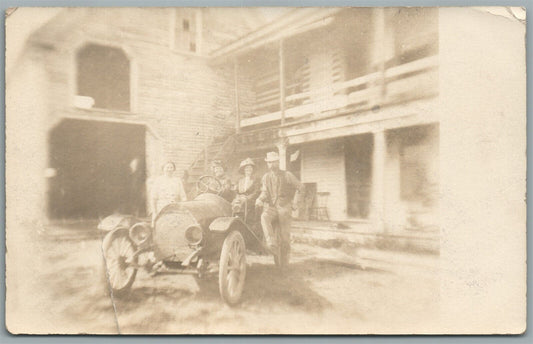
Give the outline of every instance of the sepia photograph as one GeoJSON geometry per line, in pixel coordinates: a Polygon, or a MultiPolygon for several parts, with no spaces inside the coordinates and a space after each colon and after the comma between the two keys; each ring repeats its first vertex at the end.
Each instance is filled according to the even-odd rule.
{"type": "Polygon", "coordinates": [[[517,334],[526,331],[526,10],[517,7],[94,7],[19,7],[6,10],[6,329],[13,334],[517,334]]]}

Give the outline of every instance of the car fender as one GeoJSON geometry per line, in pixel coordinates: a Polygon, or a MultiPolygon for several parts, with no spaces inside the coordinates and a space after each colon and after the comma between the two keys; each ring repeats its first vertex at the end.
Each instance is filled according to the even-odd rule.
{"type": "Polygon", "coordinates": [[[118,228],[125,227],[130,228],[136,221],[134,217],[130,215],[113,214],[106,217],[100,221],[97,227],[98,229],[106,232],[110,232],[118,228]]]}
{"type": "Polygon", "coordinates": [[[260,240],[257,237],[241,219],[237,217],[219,217],[212,222],[209,226],[210,232],[218,233],[224,236],[233,230],[238,230],[243,236],[247,246],[256,247],[260,244],[260,240]]]}
{"type": "Polygon", "coordinates": [[[209,226],[209,230],[213,232],[226,232],[232,229],[236,229],[240,231],[245,230],[246,226],[240,218],[236,217],[220,217],[213,220],[209,226]]]}
{"type": "Polygon", "coordinates": [[[113,238],[117,235],[124,235],[129,238],[129,229],[126,227],[119,227],[112,230],[106,234],[103,240],[102,245],[103,250],[106,251],[109,247],[113,238]]]}

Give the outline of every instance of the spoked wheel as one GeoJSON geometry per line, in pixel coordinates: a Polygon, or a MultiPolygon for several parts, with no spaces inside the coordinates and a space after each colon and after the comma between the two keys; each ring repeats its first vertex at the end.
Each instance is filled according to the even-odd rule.
{"type": "Polygon", "coordinates": [[[137,264],[137,257],[134,257],[135,248],[133,243],[130,239],[126,230],[108,234],[105,238],[102,246],[105,259],[108,281],[114,295],[120,296],[130,289],[136,276],[137,269],[133,264],[137,264]]]}
{"type": "Polygon", "coordinates": [[[239,231],[232,231],[225,239],[222,248],[219,265],[219,290],[223,300],[230,305],[234,305],[239,301],[243,291],[246,274],[246,252],[244,239],[242,235],[239,231]]]}

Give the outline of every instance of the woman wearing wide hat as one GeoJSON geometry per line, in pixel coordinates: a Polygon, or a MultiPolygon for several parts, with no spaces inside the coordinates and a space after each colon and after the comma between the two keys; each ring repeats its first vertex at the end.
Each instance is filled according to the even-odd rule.
{"type": "Polygon", "coordinates": [[[254,219],[254,208],[255,200],[259,195],[261,187],[260,180],[254,175],[255,169],[255,164],[251,158],[247,158],[240,163],[239,172],[244,176],[239,179],[237,186],[237,196],[233,202],[234,210],[236,205],[241,206],[242,211],[247,210],[247,219],[254,219]]]}

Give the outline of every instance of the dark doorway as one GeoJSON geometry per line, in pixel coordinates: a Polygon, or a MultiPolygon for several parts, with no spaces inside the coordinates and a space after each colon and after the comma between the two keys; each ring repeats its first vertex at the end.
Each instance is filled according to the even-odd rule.
{"type": "Polygon", "coordinates": [[[145,126],[137,125],[77,120],[64,120],[51,131],[49,139],[50,165],[56,172],[54,177],[50,179],[48,207],[49,216],[56,219],[79,218],[97,218],[119,211],[125,213],[144,213],[145,153],[145,126]]]}
{"type": "Polygon", "coordinates": [[[372,134],[364,134],[362,135],[350,136],[345,139],[345,161],[347,192],[347,212],[348,216],[358,218],[368,218],[370,206],[372,167],[373,138],[372,134]]]}
{"type": "Polygon", "coordinates": [[[88,44],[79,51],[77,55],[77,94],[81,96],[87,96],[94,99],[94,107],[99,108],[114,110],[130,111],[130,63],[126,55],[121,49],[93,44],[88,44]]]}

